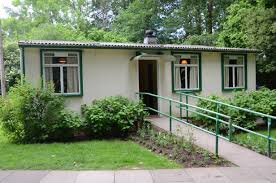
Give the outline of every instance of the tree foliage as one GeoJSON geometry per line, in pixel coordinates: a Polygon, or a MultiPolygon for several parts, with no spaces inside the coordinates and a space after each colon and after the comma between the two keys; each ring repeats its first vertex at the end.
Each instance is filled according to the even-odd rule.
{"type": "MultiPolygon", "coordinates": [[[[146,29],[155,29],[159,43],[167,43],[194,44],[214,46],[242,47],[255,48],[261,49],[266,57],[265,59],[260,58],[258,62],[259,71],[264,72],[268,72],[276,70],[276,35],[276,13],[274,1],[268,0],[156,0],[46,0],[14,0],[13,3],[14,8],[6,9],[10,17],[3,19],[3,26],[5,37],[5,50],[5,58],[10,60],[13,53],[17,54],[13,63],[19,64],[18,48],[16,52],[11,46],[8,46],[9,42],[15,43],[21,39],[71,40],[84,41],[138,42],[142,42],[144,35],[146,29]]],[[[7,61],[8,65],[11,61],[7,61]]],[[[15,68],[19,68],[18,64],[15,68]]]]}
{"type": "Polygon", "coordinates": [[[4,52],[5,68],[6,78],[8,87],[14,85],[20,77],[19,66],[20,66],[19,59],[19,51],[18,47],[17,42],[16,42],[12,40],[5,40],[4,46],[3,48],[4,52]]]}
{"type": "Polygon", "coordinates": [[[260,72],[268,72],[276,70],[276,9],[274,5],[265,0],[254,1],[248,0],[240,0],[242,1],[237,1],[228,8],[228,14],[227,19],[223,25],[223,28],[219,35],[219,44],[226,46],[233,47],[240,47],[257,48],[263,51],[262,55],[265,55],[265,59],[259,57],[258,64],[258,68],[260,72]]]}
{"type": "Polygon", "coordinates": [[[132,3],[129,6],[125,11],[121,11],[117,17],[116,18],[113,25],[113,29],[121,35],[126,37],[129,41],[136,42],[140,42],[143,40],[144,34],[146,29],[156,29],[160,28],[160,25],[158,25],[160,22],[160,18],[158,15],[159,10],[160,2],[155,0],[137,0],[132,3]]]}

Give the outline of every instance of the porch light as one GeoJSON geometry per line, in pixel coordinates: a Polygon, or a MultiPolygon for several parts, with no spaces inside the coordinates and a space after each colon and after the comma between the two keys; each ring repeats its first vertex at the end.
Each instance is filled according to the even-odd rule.
{"type": "Polygon", "coordinates": [[[181,59],[180,62],[180,64],[188,64],[188,63],[187,59],[181,59]]]}
{"type": "Polygon", "coordinates": [[[62,57],[61,56],[58,60],[59,63],[64,64],[66,63],[66,58],[62,57]]]}

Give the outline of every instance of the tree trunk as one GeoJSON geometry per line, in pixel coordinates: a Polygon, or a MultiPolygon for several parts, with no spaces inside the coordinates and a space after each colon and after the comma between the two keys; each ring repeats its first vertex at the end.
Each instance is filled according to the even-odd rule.
{"type": "Polygon", "coordinates": [[[2,33],[1,18],[0,20],[0,67],[1,83],[1,91],[2,97],[5,97],[6,95],[6,88],[5,75],[4,66],[3,51],[3,37],[2,33]]]}
{"type": "Polygon", "coordinates": [[[207,32],[210,34],[212,34],[213,22],[213,0],[208,0],[207,3],[207,10],[208,8],[207,17],[207,24],[206,29],[207,27],[207,32]]]}
{"type": "Polygon", "coordinates": [[[196,29],[195,34],[200,35],[202,34],[202,22],[201,11],[201,7],[199,4],[197,8],[196,6],[196,10],[197,14],[196,12],[196,18],[195,16],[196,20],[196,29]]]}

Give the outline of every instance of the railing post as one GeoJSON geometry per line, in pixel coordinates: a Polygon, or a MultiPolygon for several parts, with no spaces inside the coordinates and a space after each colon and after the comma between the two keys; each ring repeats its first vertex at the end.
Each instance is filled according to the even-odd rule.
{"type": "Polygon", "coordinates": [[[172,117],[171,119],[172,111],[172,103],[170,99],[169,102],[169,117],[170,121],[168,122],[170,122],[169,127],[170,132],[172,132],[172,117]]]}
{"type": "Polygon", "coordinates": [[[271,134],[271,118],[268,118],[268,122],[267,120],[268,126],[268,135],[267,142],[268,148],[268,152],[267,152],[269,157],[271,157],[271,138],[270,140],[271,134]]]}
{"type": "Polygon", "coordinates": [[[229,127],[228,136],[230,143],[232,140],[232,118],[230,118],[229,121],[229,127]]]}
{"type": "Polygon", "coordinates": [[[188,109],[188,104],[187,106],[188,102],[188,95],[186,95],[186,121],[188,122],[189,115],[188,112],[189,112],[188,109]]]}
{"type": "MultiPolygon", "coordinates": [[[[219,116],[220,115],[216,114],[216,138],[215,151],[215,155],[218,156],[218,150],[219,136],[219,116]]],[[[219,104],[215,104],[217,105],[217,111],[216,109],[217,113],[219,113],[219,106],[220,108],[219,104]]]]}
{"type": "Polygon", "coordinates": [[[182,93],[180,93],[180,107],[179,105],[180,109],[180,119],[182,119],[182,93]]]}

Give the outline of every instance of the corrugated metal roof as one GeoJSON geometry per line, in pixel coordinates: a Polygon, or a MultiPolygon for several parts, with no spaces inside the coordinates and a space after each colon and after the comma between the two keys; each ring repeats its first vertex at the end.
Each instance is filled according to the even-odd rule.
{"type": "Polygon", "coordinates": [[[53,47],[80,48],[104,48],[125,49],[130,49],[151,50],[169,50],[174,51],[172,50],[179,51],[207,51],[228,52],[252,52],[254,53],[259,52],[261,51],[256,49],[240,48],[218,47],[209,46],[197,45],[191,45],[169,44],[152,44],[130,43],[126,43],[104,42],[89,42],[67,41],[63,41],[43,40],[23,40],[18,42],[19,46],[22,47],[53,47]]]}

